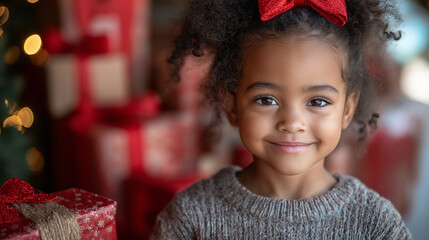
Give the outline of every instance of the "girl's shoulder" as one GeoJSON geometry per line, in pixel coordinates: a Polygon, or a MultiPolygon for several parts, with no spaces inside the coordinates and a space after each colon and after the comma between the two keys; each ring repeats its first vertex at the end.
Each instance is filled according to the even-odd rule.
{"type": "Polygon", "coordinates": [[[356,219],[362,224],[367,226],[367,229],[371,229],[372,235],[390,239],[388,236],[397,236],[395,237],[402,236],[397,239],[411,239],[411,235],[402,219],[401,215],[390,201],[368,187],[358,179],[350,176],[334,174],[338,178],[350,183],[354,190],[353,194],[349,202],[346,206],[347,210],[350,214],[350,217],[356,219]]]}
{"type": "Polygon", "coordinates": [[[394,208],[390,201],[382,196],[378,193],[364,184],[362,181],[355,177],[347,175],[335,174],[334,172],[333,176],[338,179],[339,182],[344,184],[348,186],[348,190],[353,192],[349,200],[353,204],[363,207],[368,208],[372,208],[372,207],[376,208],[380,207],[385,208],[394,208]]]}
{"type": "Polygon", "coordinates": [[[373,206],[373,207],[382,206],[387,206],[394,207],[389,200],[383,197],[378,193],[364,184],[362,181],[355,177],[347,175],[333,174],[340,182],[343,182],[349,186],[351,191],[353,191],[353,195],[350,199],[351,201],[368,207],[373,206]]]}

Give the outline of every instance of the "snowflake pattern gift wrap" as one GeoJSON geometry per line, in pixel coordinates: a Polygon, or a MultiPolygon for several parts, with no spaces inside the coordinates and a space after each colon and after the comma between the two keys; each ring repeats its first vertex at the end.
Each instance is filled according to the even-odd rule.
{"type": "MultiPolygon", "coordinates": [[[[111,200],[99,195],[75,188],[62,191],[50,194],[57,197],[53,202],[57,205],[64,206],[75,218],[79,228],[79,237],[75,239],[100,239],[108,240],[117,239],[115,214],[117,205],[115,201],[111,200]]],[[[0,239],[16,240],[39,239],[43,239],[41,232],[38,225],[20,215],[20,217],[17,221],[0,224],[0,239]]],[[[61,230],[56,228],[49,230],[53,231],[59,231],[61,230]]],[[[75,238],[63,238],[66,239],[73,239],[75,238]]]]}

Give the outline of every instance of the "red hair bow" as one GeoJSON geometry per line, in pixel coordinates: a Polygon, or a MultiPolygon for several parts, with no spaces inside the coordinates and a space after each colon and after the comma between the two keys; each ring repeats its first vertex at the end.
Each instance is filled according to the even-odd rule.
{"type": "Polygon", "coordinates": [[[20,219],[18,211],[13,207],[9,204],[18,203],[42,203],[54,200],[58,197],[48,194],[36,193],[33,187],[28,183],[17,178],[11,178],[3,184],[3,185],[0,189],[0,224],[7,223],[11,223],[16,221],[20,219]]]}
{"type": "Polygon", "coordinates": [[[319,13],[327,19],[338,26],[342,26],[346,23],[347,19],[347,12],[345,0],[258,0],[259,9],[261,21],[266,21],[271,19],[291,9],[296,6],[299,7],[310,7],[319,13]]]}

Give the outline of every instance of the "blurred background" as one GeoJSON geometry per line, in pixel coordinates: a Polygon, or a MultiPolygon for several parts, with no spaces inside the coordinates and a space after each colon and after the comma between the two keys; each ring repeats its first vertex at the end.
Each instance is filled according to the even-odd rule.
{"type": "MultiPolygon", "coordinates": [[[[72,187],[78,187],[112,198],[118,202],[117,222],[119,239],[145,239],[151,231],[156,215],[169,202],[176,192],[230,164],[246,167],[251,161],[251,157],[241,144],[236,130],[225,123],[219,127],[213,124],[216,115],[202,100],[199,88],[210,64],[211,54],[201,58],[188,57],[181,72],[182,81],[178,84],[170,83],[166,64],[181,17],[188,5],[187,0],[0,0],[0,184],[12,177],[18,177],[29,182],[37,189],[47,192],[53,192],[72,187]]],[[[331,171],[353,175],[391,201],[403,216],[415,239],[426,239],[429,234],[429,102],[429,0],[399,0],[399,4],[404,20],[400,28],[403,32],[402,40],[389,45],[386,52],[370,54],[367,60],[368,67],[377,82],[379,96],[377,108],[380,115],[377,131],[369,138],[367,151],[361,155],[353,131],[346,132],[336,150],[327,158],[326,165],[331,171]]]]}

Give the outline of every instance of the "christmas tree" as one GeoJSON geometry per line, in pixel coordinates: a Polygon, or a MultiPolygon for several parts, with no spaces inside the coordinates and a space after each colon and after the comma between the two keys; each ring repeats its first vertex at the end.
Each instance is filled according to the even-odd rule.
{"type": "Polygon", "coordinates": [[[0,183],[5,182],[8,178],[17,177],[26,180],[30,179],[32,162],[35,152],[34,152],[32,136],[21,127],[8,126],[5,121],[20,109],[21,101],[26,84],[25,70],[30,61],[30,55],[38,52],[37,45],[28,41],[35,28],[34,13],[34,7],[32,3],[37,2],[34,0],[27,1],[3,1],[0,5],[0,110],[0,183]]]}

